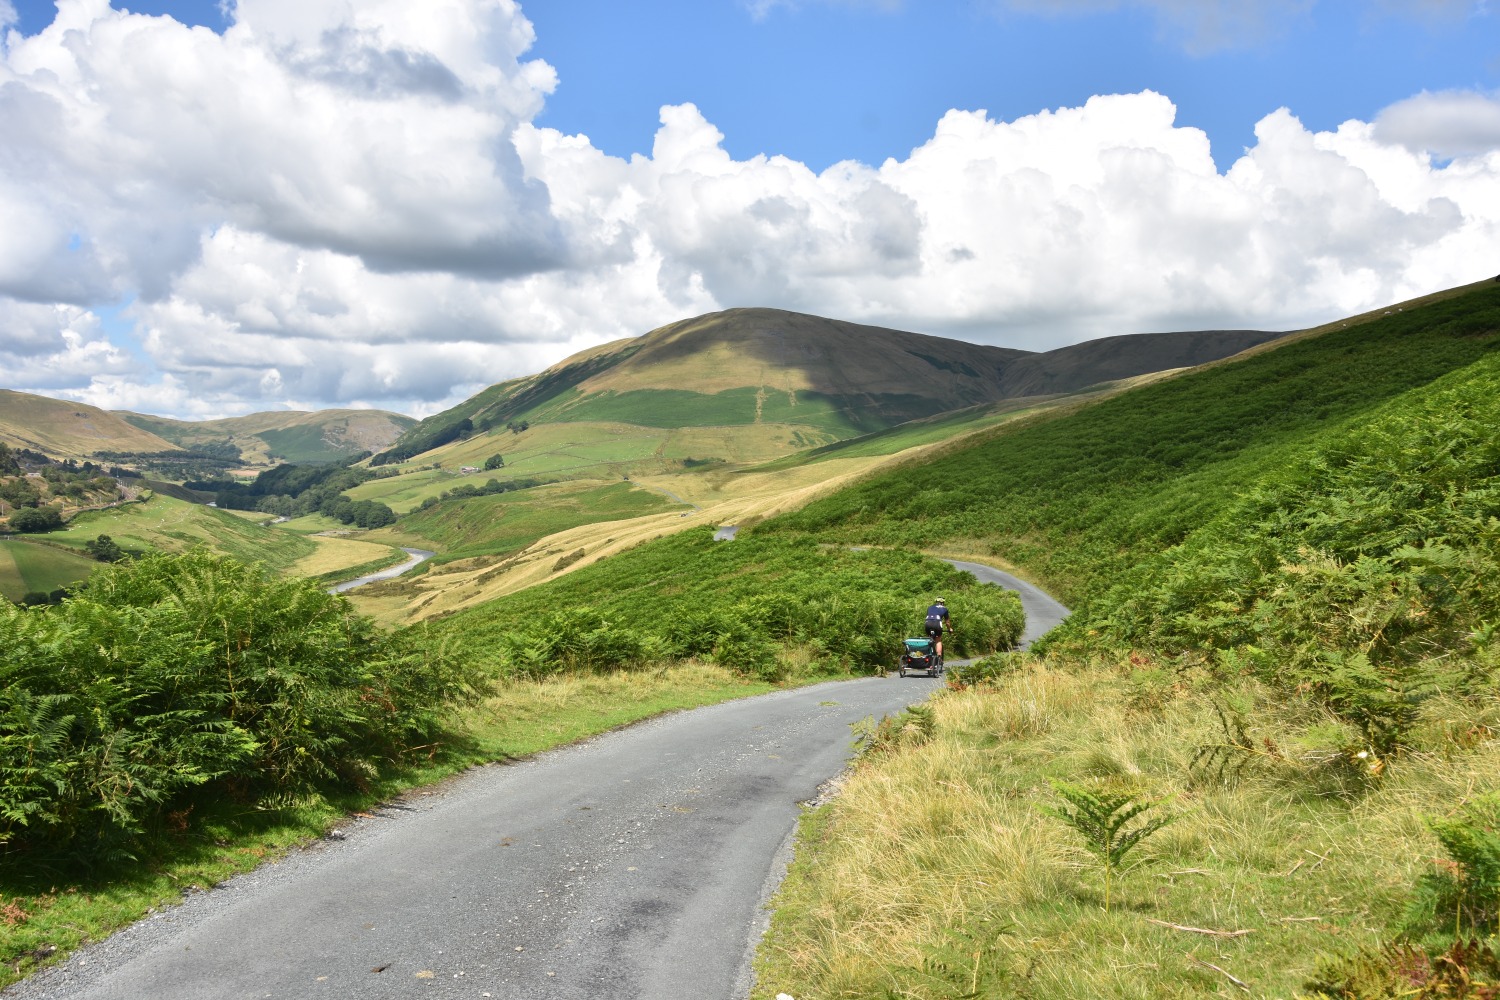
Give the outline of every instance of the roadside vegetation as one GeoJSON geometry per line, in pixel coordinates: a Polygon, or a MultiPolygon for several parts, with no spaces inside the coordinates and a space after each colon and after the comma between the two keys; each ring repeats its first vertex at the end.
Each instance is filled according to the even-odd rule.
{"type": "Polygon", "coordinates": [[[1016,594],[988,586],[938,560],[901,550],[860,550],[821,544],[814,539],[763,537],[751,529],[730,543],[715,541],[711,529],[697,528],[646,544],[548,582],[435,621],[433,633],[461,643],[498,675],[534,676],[561,669],[614,669],[663,660],[702,659],[766,680],[783,680],[803,663],[824,674],[875,673],[893,668],[902,640],[921,624],[923,612],[935,594],[944,593],[960,630],[948,651],[952,656],[980,655],[1014,646],[1025,622],[1016,594]]]}
{"type": "Polygon", "coordinates": [[[712,663],[636,663],[634,669],[549,671],[545,677],[497,676],[447,638],[421,626],[386,632],[308,579],[290,579],[199,549],[184,555],[157,555],[102,567],[87,584],[50,609],[0,609],[0,826],[0,986],[189,892],[204,889],[324,833],[341,818],[472,766],[529,754],[653,715],[770,690],[770,684],[712,663]]]}
{"type": "Polygon", "coordinates": [[[991,658],[960,672],[927,711],[877,726],[841,798],[812,816],[761,958],[760,997],[1165,997],[1209,994],[1357,998],[1493,997],[1500,978],[1500,664],[1492,637],[1500,612],[1500,353],[1500,289],[1490,287],[1141,389],[1062,418],[998,433],[989,443],[846,490],[775,525],[858,542],[942,537],[991,546],[1077,603],[1076,613],[1033,654],[991,658]],[[1073,806],[1065,790],[1148,807],[1116,832],[1146,831],[1113,872],[1058,817],[1073,806]]]}

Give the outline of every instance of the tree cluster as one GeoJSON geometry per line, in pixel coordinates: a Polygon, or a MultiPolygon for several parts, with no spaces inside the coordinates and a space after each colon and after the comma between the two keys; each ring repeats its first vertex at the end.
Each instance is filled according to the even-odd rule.
{"type": "Polygon", "coordinates": [[[396,515],[390,507],[376,501],[356,501],[344,495],[345,491],[379,476],[372,471],[352,467],[353,463],[367,457],[367,453],[330,465],[303,465],[283,464],[262,472],[250,484],[223,480],[186,483],[189,488],[213,492],[217,506],[228,509],[253,510],[290,518],[316,513],[363,528],[372,528],[394,523],[396,515]]]}
{"type": "Polygon", "coordinates": [[[205,478],[218,476],[244,462],[240,448],[227,440],[220,442],[210,442],[179,450],[148,452],[103,451],[95,453],[96,457],[112,462],[127,463],[136,468],[171,479],[205,478]]]}
{"type": "Polygon", "coordinates": [[[8,519],[11,528],[15,531],[23,533],[43,533],[61,528],[64,522],[59,511],[53,507],[24,507],[11,514],[8,519]]]}
{"type": "Polygon", "coordinates": [[[544,481],[533,479],[511,480],[503,482],[492,478],[481,486],[465,483],[444,492],[439,496],[424,499],[419,509],[427,510],[444,501],[477,497],[497,494],[544,485],[544,481]]]}

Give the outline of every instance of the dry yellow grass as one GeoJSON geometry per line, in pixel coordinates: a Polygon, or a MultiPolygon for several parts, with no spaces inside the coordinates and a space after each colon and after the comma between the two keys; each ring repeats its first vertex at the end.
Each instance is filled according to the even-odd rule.
{"type": "Polygon", "coordinates": [[[1308,721],[1250,685],[1236,695],[1259,705],[1250,715],[1256,732],[1288,753],[1224,782],[1191,765],[1199,747],[1224,739],[1209,698],[1182,691],[1156,711],[1136,708],[1114,665],[1033,665],[989,688],[939,694],[932,702],[934,736],[864,758],[848,776],[837,799],[811,818],[761,956],[757,1000],[785,992],[802,1000],[887,996],[931,1000],[976,997],[1141,998],[1223,995],[1290,997],[1303,992],[1321,957],[1370,946],[1390,934],[1416,884],[1441,850],[1424,822],[1500,784],[1500,740],[1452,754],[1413,755],[1395,761],[1361,796],[1328,795],[1294,758],[1295,733],[1308,721]],[[1167,800],[1155,808],[1178,817],[1131,854],[1112,911],[1104,911],[1100,867],[1071,830],[1041,810],[1057,803],[1048,778],[1167,800]],[[1251,984],[1250,992],[1236,992],[1225,972],[1251,984]]]}
{"type": "Polygon", "coordinates": [[[832,462],[774,473],[733,475],[706,474],[639,478],[636,483],[668,492],[700,506],[700,510],[589,524],[551,535],[510,556],[466,559],[435,569],[409,581],[397,581],[349,592],[359,611],[387,623],[410,622],[469,607],[542,582],[654,538],[705,525],[738,524],[795,509],[889,459],[869,458],[832,462]],[[560,570],[557,565],[560,556],[581,550],[586,554],[560,570]]]}
{"type": "Polygon", "coordinates": [[[308,577],[316,577],[373,562],[388,556],[394,561],[401,554],[392,546],[344,537],[316,535],[307,537],[318,547],[315,551],[296,562],[290,569],[291,574],[308,577]]]}
{"type": "Polygon", "coordinates": [[[88,459],[99,451],[178,451],[178,446],[129,424],[117,414],[84,404],[9,390],[0,389],[0,441],[14,446],[37,450],[58,458],[88,459]]]}

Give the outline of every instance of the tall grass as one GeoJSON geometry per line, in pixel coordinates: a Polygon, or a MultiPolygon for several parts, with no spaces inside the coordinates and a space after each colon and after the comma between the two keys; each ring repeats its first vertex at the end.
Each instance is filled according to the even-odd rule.
{"type": "MultiPolygon", "coordinates": [[[[1133,708],[1117,664],[1069,665],[1039,661],[1009,678],[934,699],[932,738],[869,759],[855,767],[834,802],[807,817],[798,857],[781,892],[759,966],[756,998],[787,992],[801,1000],[853,997],[1170,997],[1239,992],[1227,975],[1249,984],[1251,996],[1298,996],[1327,955],[1377,946],[1407,908],[1413,884],[1430,869],[1437,843],[1421,818],[1495,782],[1500,747],[1492,743],[1458,757],[1404,757],[1359,798],[1318,793],[1301,769],[1324,766],[1314,754],[1221,781],[1193,770],[1195,749],[1223,735],[1211,701],[1184,691],[1156,712],[1133,708]],[[1044,816],[1057,777],[1102,791],[1176,797],[1177,820],[1142,843],[1125,867],[1112,910],[1105,910],[1103,875],[1068,831],[1044,816]]],[[[1256,738],[1290,745],[1305,726],[1306,705],[1287,706],[1253,681],[1221,694],[1254,702],[1256,738]]]]}

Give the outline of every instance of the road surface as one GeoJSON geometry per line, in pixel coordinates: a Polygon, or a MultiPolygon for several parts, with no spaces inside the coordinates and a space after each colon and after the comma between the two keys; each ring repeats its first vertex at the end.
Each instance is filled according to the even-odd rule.
{"type": "Polygon", "coordinates": [[[390,579],[403,574],[435,555],[433,551],[403,547],[409,558],[403,564],[340,583],[329,589],[329,593],[342,593],[371,582],[390,579]]]}
{"type": "Polygon", "coordinates": [[[927,697],[942,681],[883,677],[828,683],[672,714],[520,762],[476,768],[442,786],[412,793],[314,845],[159,913],[4,992],[5,1000],[173,1000],[451,997],[728,1000],[749,993],[750,957],[766,921],[764,904],[781,875],[799,811],[847,763],[853,722],[892,713],[927,697]]]}

